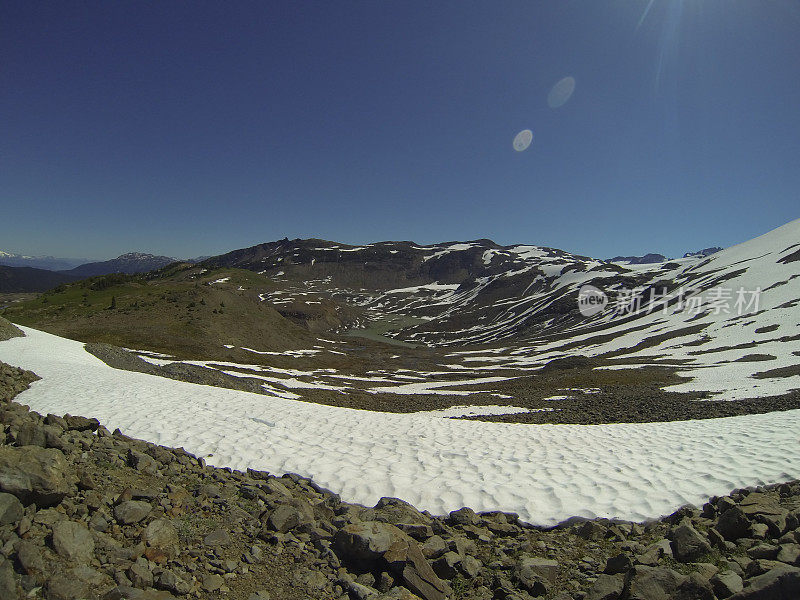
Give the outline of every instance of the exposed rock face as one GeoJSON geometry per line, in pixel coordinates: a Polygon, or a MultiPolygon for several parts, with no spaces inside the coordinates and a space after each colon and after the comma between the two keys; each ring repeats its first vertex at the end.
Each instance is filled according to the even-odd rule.
{"type": "Polygon", "coordinates": [[[419,545],[409,536],[393,525],[375,521],[347,525],[337,533],[334,546],[340,558],[358,570],[370,571],[387,569],[401,578],[409,589],[425,600],[443,600],[451,591],[448,585],[439,578],[425,558],[419,545]]]}

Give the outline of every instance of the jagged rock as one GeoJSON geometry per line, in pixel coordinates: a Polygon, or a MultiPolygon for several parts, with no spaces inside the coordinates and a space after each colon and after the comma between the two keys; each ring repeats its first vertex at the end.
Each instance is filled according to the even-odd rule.
{"type": "Polygon", "coordinates": [[[478,516],[471,508],[465,507],[462,508],[449,513],[449,521],[455,525],[477,525],[480,520],[478,516]]]}
{"type": "Polygon", "coordinates": [[[743,590],[729,597],[729,600],[795,600],[800,597],[800,569],[790,566],[782,565],[763,574],[748,580],[743,590]]]}
{"type": "Polygon", "coordinates": [[[438,535],[434,535],[426,540],[421,547],[424,555],[427,559],[432,560],[437,558],[448,551],[448,546],[444,539],[438,535]]]}
{"type": "Polygon", "coordinates": [[[373,599],[375,600],[421,600],[417,595],[402,587],[395,587],[385,593],[380,594],[373,599]]]}
{"type": "Polygon", "coordinates": [[[776,558],[779,561],[795,566],[800,566],[800,545],[793,543],[782,544],[776,558]]]}
{"type": "Polygon", "coordinates": [[[400,576],[405,586],[425,600],[443,600],[450,592],[450,587],[437,576],[425,558],[418,544],[411,538],[396,527],[387,523],[373,521],[348,524],[337,532],[334,542],[334,548],[341,559],[362,571],[370,571],[380,567],[382,563],[387,565],[390,571],[400,576]]]}
{"type": "Polygon", "coordinates": [[[204,546],[225,546],[231,543],[231,537],[225,529],[220,528],[213,531],[204,537],[203,542],[204,546]]]}
{"type": "Polygon", "coordinates": [[[777,556],[780,551],[780,547],[775,545],[761,543],[763,544],[758,544],[752,547],[747,550],[747,556],[753,559],[759,559],[776,560],[777,556]]]}
{"type": "Polygon", "coordinates": [[[691,572],[685,580],[681,582],[677,589],[670,598],[670,600],[716,600],[712,586],[708,580],[696,572],[691,572]]]}
{"type": "Polygon", "coordinates": [[[636,563],[647,566],[657,566],[663,557],[672,557],[672,548],[669,540],[663,539],[648,546],[643,553],[637,556],[636,563]]]}
{"type": "Polygon", "coordinates": [[[516,569],[518,574],[524,572],[531,573],[539,576],[551,583],[555,583],[557,579],[559,570],[559,563],[554,560],[536,557],[523,558],[518,565],[516,569]]]}
{"type": "Polygon", "coordinates": [[[457,566],[462,562],[462,556],[456,553],[457,552],[448,551],[441,556],[432,563],[433,570],[441,579],[452,579],[459,573],[457,566]]]}
{"type": "Polygon", "coordinates": [[[608,559],[603,572],[609,575],[613,575],[621,573],[626,573],[634,566],[630,556],[624,553],[620,553],[608,559]]]}
{"type": "Polygon", "coordinates": [[[0,493],[0,525],[11,524],[17,524],[22,518],[24,513],[22,504],[16,496],[6,493],[0,493]]]}
{"type": "Polygon", "coordinates": [[[63,453],[55,449],[47,449],[36,446],[14,447],[0,445],[0,490],[14,495],[24,504],[36,503],[39,508],[59,504],[69,492],[69,484],[67,480],[68,466],[63,453]]]}
{"type": "Polygon", "coordinates": [[[583,539],[592,540],[601,539],[604,535],[607,529],[595,521],[587,521],[576,529],[576,534],[583,539]]]}
{"type": "Polygon", "coordinates": [[[774,560],[764,559],[754,559],[745,565],[745,578],[748,579],[764,574],[773,569],[784,566],[784,564],[774,560]]]}
{"type": "Polygon", "coordinates": [[[16,435],[16,446],[38,446],[44,448],[46,447],[46,439],[44,427],[36,423],[23,423],[20,427],[16,435]]]}
{"type": "Polygon", "coordinates": [[[47,600],[83,600],[90,597],[89,585],[79,579],[65,575],[56,575],[47,582],[47,600]]]}
{"type": "Polygon", "coordinates": [[[288,504],[281,504],[267,517],[267,526],[270,530],[285,533],[295,528],[302,522],[307,521],[307,517],[295,506],[288,504]]]}
{"type": "Polygon", "coordinates": [[[404,524],[420,524],[427,525],[431,523],[432,519],[418,510],[409,503],[397,498],[382,497],[374,507],[375,513],[375,520],[388,523],[395,525],[404,524]]]}
{"type": "Polygon", "coordinates": [[[351,565],[360,571],[371,571],[377,566],[378,562],[389,549],[401,532],[390,524],[370,522],[353,523],[345,526],[335,535],[333,547],[338,556],[346,563],[351,565]]]}
{"type": "Polygon", "coordinates": [[[224,583],[224,579],[218,574],[210,574],[203,577],[202,582],[202,587],[205,591],[209,592],[213,592],[219,589],[224,583]]]}
{"type": "Polygon", "coordinates": [[[16,546],[17,558],[25,573],[34,577],[45,573],[45,562],[40,548],[28,540],[20,540],[16,546]]]}
{"type": "Polygon", "coordinates": [[[185,595],[191,591],[191,585],[181,577],[171,570],[165,568],[156,579],[155,586],[160,589],[172,592],[179,595],[185,595]]]}
{"type": "Polygon", "coordinates": [[[463,575],[469,578],[473,578],[478,575],[481,567],[481,562],[473,556],[467,555],[457,564],[458,571],[463,575]]]}
{"type": "Polygon", "coordinates": [[[648,567],[639,565],[634,568],[629,585],[628,600],[669,600],[686,577],[675,571],[666,567],[648,567]]]}
{"type": "Polygon", "coordinates": [[[717,522],[716,529],[727,541],[735,541],[741,538],[750,537],[752,533],[752,524],[743,511],[737,506],[733,506],[721,514],[717,522]]]}
{"type": "Polygon", "coordinates": [[[681,562],[690,562],[695,560],[711,551],[711,547],[706,538],[693,527],[688,519],[684,519],[679,526],[674,529],[672,533],[672,548],[674,557],[681,562]]]}
{"type": "Polygon", "coordinates": [[[146,547],[145,553],[148,559],[154,562],[163,563],[176,557],[179,551],[179,542],[178,533],[171,520],[170,519],[156,519],[147,525],[142,534],[142,540],[146,547]]]}
{"type": "Polygon", "coordinates": [[[731,570],[724,570],[713,576],[710,581],[715,594],[720,600],[724,600],[743,589],[743,580],[738,574],[731,570]]]}
{"type": "Polygon", "coordinates": [[[530,558],[523,558],[516,566],[514,570],[514,577],[522,589],[534,596],[544,595],[548,593],[552,584],[556,581],[558,573],[558,562],[553,560],[528,557],[530,558]]]}
{"type": "Polygon", "coordinates": [[[625,579],[624,575],[620,574],[615,575],[601,574],[594,583],[586,596],[585,600],[618,600],[622,595],[624,589],[625,579]]]}
{"type": "Polygon", "coordinates": [[[73,521],[69,521],[65,520],[58,523],[53,527],[53,546],[57,553],[67,559],[76,562],[87,563],[92,560],[94,552],[94,541],[90,532],[84,525],[73,521]]]}
{"type": "Polygon", "coordinates": [[[221,497],[222,493],[220,487],[216,485],[212,484],[204,484],[199,486],[197,490],[197,495],[200,497],[213,498],[217,498],[221,497]]]}
{"type": "Polygon", "coordinates": [[[121,524],[125,525],[137,523],[144,519],[151,512],[152,508],[151,504],[147,502],[135,500],[128,500],[117,505],[114,509],[114,517],[121,524]]]}
{"type": "Polygon", "coordinates": [[[134,588],[127,586],[119,586],[110,590],[103,596],[103,600],[173,600],[175,597],[167,591],[161,591],[152,589],[144,590],[134,588]]]}
{"type": "Polygon", "coordinates": [[[154,474],[158,473],[158,462],[149,455],[129,449],[128,454],[128,464],[137,470],[149,474],[154,474]]]}
{"type": "Polygon", "coordinates": [[[17,587],[13,567],[10,561],[0,557],[0,598],[11,600],[14,600],[18,597],[17,592],[17,587]]]}
{"type": "Polygon", "coordinates": [[[127,575],[134,587],[144,589],[152,587],[154,580],[153,574],[148,567],[147,560],[140,557],[134,563],[128,570],[127,575]]]}
{"type": "Polygon", "coordinates": [[[64,415],[63,419],[68,429],[78,431],[96,431],[100,425],[98,420],[94,418],[88,418],[81,416],[64,415]]]}

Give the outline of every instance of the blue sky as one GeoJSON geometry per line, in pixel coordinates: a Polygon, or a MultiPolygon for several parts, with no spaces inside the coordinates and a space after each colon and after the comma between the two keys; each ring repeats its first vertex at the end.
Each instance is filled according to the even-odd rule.
{"type": "Polygon", "coordinates": [[[710,245],[731,246],[800,216],[800,35],[800,4],[793,0],[655,0],[472,2],[37,2],[5,0],[0,13],[0,250],[105,259],[133,249],[181,257],[218,253],[284,237],[316,237],[354,243],[394,239],[427,242],[489,238],[503,244],[535,243],[599,257],[652,251],[672,255],[710,245]],[[575,91],[563,106],[550,108],[547,93],[563,77],[574,77],[575,91]],[[514,136],[523,128],[533,130],[533,143],[522,153],[511,147],[514,136]]]}

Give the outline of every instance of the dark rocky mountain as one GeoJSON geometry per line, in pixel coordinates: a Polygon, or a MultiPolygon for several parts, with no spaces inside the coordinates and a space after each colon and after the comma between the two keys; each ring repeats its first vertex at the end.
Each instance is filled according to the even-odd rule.
{"type": "Polygon", "coordinates": [[[694,252],[689,252],[684,254],[684,258],[697,257],[706,257],[721,251],[723,249],[720,247],[710,247],[694,252]]]}
{"type": "Polygon", "coordinates": [[[40,292],[48,290],[61,284],[78,280],[78,276],[41,269],[26,267],[13,267],[0,265],[0,292],[7,293],[40,292]]]}
{"type": "Polygon", "coordinates": [[[668,260],[663,254],[649,253],[642,256],[617,256],[611,259],[610,262],[619,262],[631,264],[652,264],[664,262],[668,260]]]}
{"type": "Polygon", "coordinates": [[[404,328],[404,334],[418,343],[479,343],[550,328],[560,329],[581,320],[575,303],[578,286],[601,277],[604,285],[635,282],[638,275],[621,266],[551,248],[528,245],[501,246],[488,239],[427,245],[406,241],[377,243],[355,246],[315,239],[285,239],[231,252],[200,263],[205,268],[234,267],[252,270],[288,285],[282,294],[319,292],[345,305],[363,307],[375,320],[392,313],[416,319],[418,324],[404,328]]]}
{"type": "Polygon", "coordinates": [[[179,260],[175,258],[134,252],[125,254],[111,260],[87,263],[66,271],[68,274],[83,278],[114,273],[136,274],[146,272],[164,267],[179,260]]]}
{"type": "Polygon", "coordinates": [[[16,267],[26,267],[56,271],[67,270],[88,262],[87,259],[58,258],[50,256],[28,256],[6,252],[0,250],[0,265],[16,267]]]}

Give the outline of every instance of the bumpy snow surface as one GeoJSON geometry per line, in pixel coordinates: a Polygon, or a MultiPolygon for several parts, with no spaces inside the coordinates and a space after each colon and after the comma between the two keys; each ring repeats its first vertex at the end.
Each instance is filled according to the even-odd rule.
{"type": "Polygon", "coordinates": [[[800,476],[800,411],[686,422],[602,425],[529,425],[465,421],[422,413],[405,415],[352,410],[199,385],[110,368],[84,350],[82,344],[23,327],[27,337],[0,342],[0,360],[35,371],[43,378],[17,399],[42,413],[69,413],[97,417],[106,427],[162,445],[183,447],[215,465],[266,470],[276,474],[293,472],[312,477],[347,500],[372,505],[382,496],[397,496],[438,515],[465,505],[480,510],[516,511],[527,522],[550,525],[574,515],[615,517],[638,520],[667,514],[686,502],[700,503],[710,495],[727,493],[736,487],[782,481],[800,476]]]}

